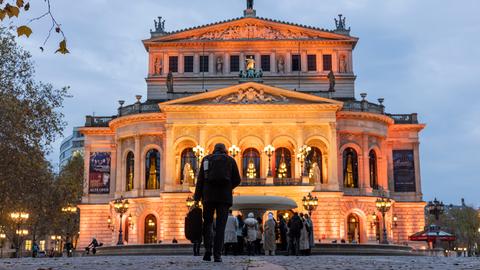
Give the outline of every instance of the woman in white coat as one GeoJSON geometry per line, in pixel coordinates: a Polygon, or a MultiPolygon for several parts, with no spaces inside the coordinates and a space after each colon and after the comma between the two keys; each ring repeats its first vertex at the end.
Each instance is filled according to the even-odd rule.
{"type": "Polygon", "coordinates": [[[237,243],[237,234],[236,234],[238,227],[238,222],[237,218],[233,216],[232,211],[233,210],[229,210],[229,213],[225,229],[224,244],[224,251],[225,255],[228,255],[229,250],[233,249],[234,253],[235,256],[237,254],[236,249],[235,247],[237,243]]]}
{"type": "Polygon", "coordinates": [[[244,220],[245,225],[243,226],[246,226],[246,233],[245,238],[246,236],[248,254],[249,256],[254,255],[254,242],[255,242],[257,238],[258,224],[257,220],[254,218],[254,214],[249,212],[248,217],[248,218],[244,220]]]}
{"type": "Polygon", "coordinates": [[[274,219],[273,213],[268,213],[268,218],[264,225],[264,241],[263,246],[265,253],[266,256],[271,255],[275,255],[276,245],[276,237],[275,233],[276,229],[276,222],[274,219]]]}

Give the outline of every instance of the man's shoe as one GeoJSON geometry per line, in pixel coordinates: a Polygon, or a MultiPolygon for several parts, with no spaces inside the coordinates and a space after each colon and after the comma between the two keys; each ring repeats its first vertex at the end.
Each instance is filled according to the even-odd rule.
{"type": "Polygon", "coordinates": [[[220,257],[214,257],[214,262],[222,262],[222,258],[220,257]]]}
{"type": "Polygon", "coordinates": [[[203,260],[206,261],[211,261],[211,256],[213,255],[209,252],[205,252],[204,257],[203,255],[203,260]]]}

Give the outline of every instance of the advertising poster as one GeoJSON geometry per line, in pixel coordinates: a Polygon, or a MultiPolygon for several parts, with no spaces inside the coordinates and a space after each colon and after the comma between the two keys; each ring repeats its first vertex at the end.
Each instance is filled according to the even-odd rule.
{"type": "Polygon", "coordinates": [[[89,194],[108,194],[110,191],[110,168],[111,160],[110,153],[106,152],[94,152],[90,154],[89,171],[89,194]]]}
{"type": "Polygon", "coordinates": [[[416,190],[415,172],[414,155],[413,150],[393,150],[393,156],[394,178],[394,186],[395,192],[415,192],[416,190]]]}

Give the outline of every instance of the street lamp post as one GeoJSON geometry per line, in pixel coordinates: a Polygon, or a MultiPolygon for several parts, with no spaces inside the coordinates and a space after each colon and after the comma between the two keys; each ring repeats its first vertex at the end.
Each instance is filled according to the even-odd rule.
{"type": "Polygon", "coordinates": [[[267,177],[272,177],[271,162],[271,157],[273,154],[275,150],[274,146],[270,145],[267,145],[264,149],[265,154],[268,156],[268,166],[267,177]]]}
{"type": "Polygon", "coordinates": [[[304,146],[300,147],[297,155],[297,158],[300,164],[301,168],[301,173],[300,175],[301,179],[304,175],[305,177],[304,166],[305,158],[306,158],[311,150],[311,147],[310,147],[306,145],[302,145],[304,146]]]}
{"type": "Polygon", "coordinates": [[[128,199],[124,199],[122,195],[119,199],[114,200],[113,205],[116,212],[117,213],[120,215],[120,220],[119,233],[117,245],[124,245],[123,240],[122,221],[123,215],[128,211],[129,205],[128,199]]]}
{"type": "Polygon", "coordinates": [[[196,173],[198,174],[201,165],[201,161],[205,155],[205,150],[202,146],[198,145],[192,148],[192,149],[197,160],[197,171],[196,173]]]}
{"type": "Polygon", "coordinates": [[[318,203],[318,199],[316,196],[314,197],[310,194],[312,193],[308,193],[308,195],[303,197],[303,199],[302,200],[304,209],[309,212],[309,216],[311,217],[312,216],[312,212],[317,209],[318,203]]]}
{"type": "Polygon", "coordinates": [[[389,244],[387,237],[387,233],[385,217],[386,211],[387,213],[390,209],[392,204],[390,199],[385,197],[381,197],[376,200],[376,207],[379,212],[381,212],[382,216],[383,228],[383,238],[380,243],[383,244],[389,244]]]}
{"type": "MultiPolygon", "coordinates": [[[[435,198],[433,201],[429,201],[426,207],[429,213],[429,214],[434,216],[437,223],[438,223],[440,216],[444,211],[445,209],[443,202],[439,201],[435,198]]],[[[440,228],[439,226],[435,226],[437,227],[437,233],[436,231],[437,236],[435,240],[434,247],[435,248],[437,247],[439,243],[439,238],[440,228]]]]}
{"type": "Polygon", "coordinates": [[[17,237],[16,246],[16,257],[18,258],[20,254],[19,254],[21,242],[21,238],[26,235],[28,235],[28,231],[26,230],[21,230],[21,225],[29,219],[29,213],[23,212],[12,212],[11,214],[10,212],[10,217],[14,222],[16,225],[16,233],[17,237]]]}
{"type": "Polygon", "coordinates": [[[61,211],[67,216],[66,232],[66,236],[67,240],[70,236],[71,224],[71,217],[77,213],[77,207],[75,206],[69,205],[65,207],[62,207],[61,211]]]}
{"type": "Polygon", "coordinates": [[[3,258],[3,250],[6,237],[6,234],[2,232],[0,232],[0,259],[3,258]]]}

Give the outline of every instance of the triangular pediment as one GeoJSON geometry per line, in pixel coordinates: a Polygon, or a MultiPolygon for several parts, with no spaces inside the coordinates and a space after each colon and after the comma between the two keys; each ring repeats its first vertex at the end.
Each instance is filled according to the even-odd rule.
{"type": "Polygon", "coordinates": [[[299,92],[280,88],[264,84],[253,82],[247,82],[229,87],[189,96],[161,103],[159,105],[161,109],[171,106],[203,106],[240,105],[306,105],[319,104],[340,109],[343,103],[339,101],[299,92]]]}
{"type": "Polygon", "coordinates": [[[146,43],[166,42],[187,41],[199,41],[210,40],[208,41],[222,40],[226,41],[231,40],[321,40],[344,41],[356,42],[359,39],[346,35],[339,34],[328,30],[285,22],[255,17],[251,18],[247,17],[238,19],[201,26],[164,34],[144,41],[146,43]]]}

